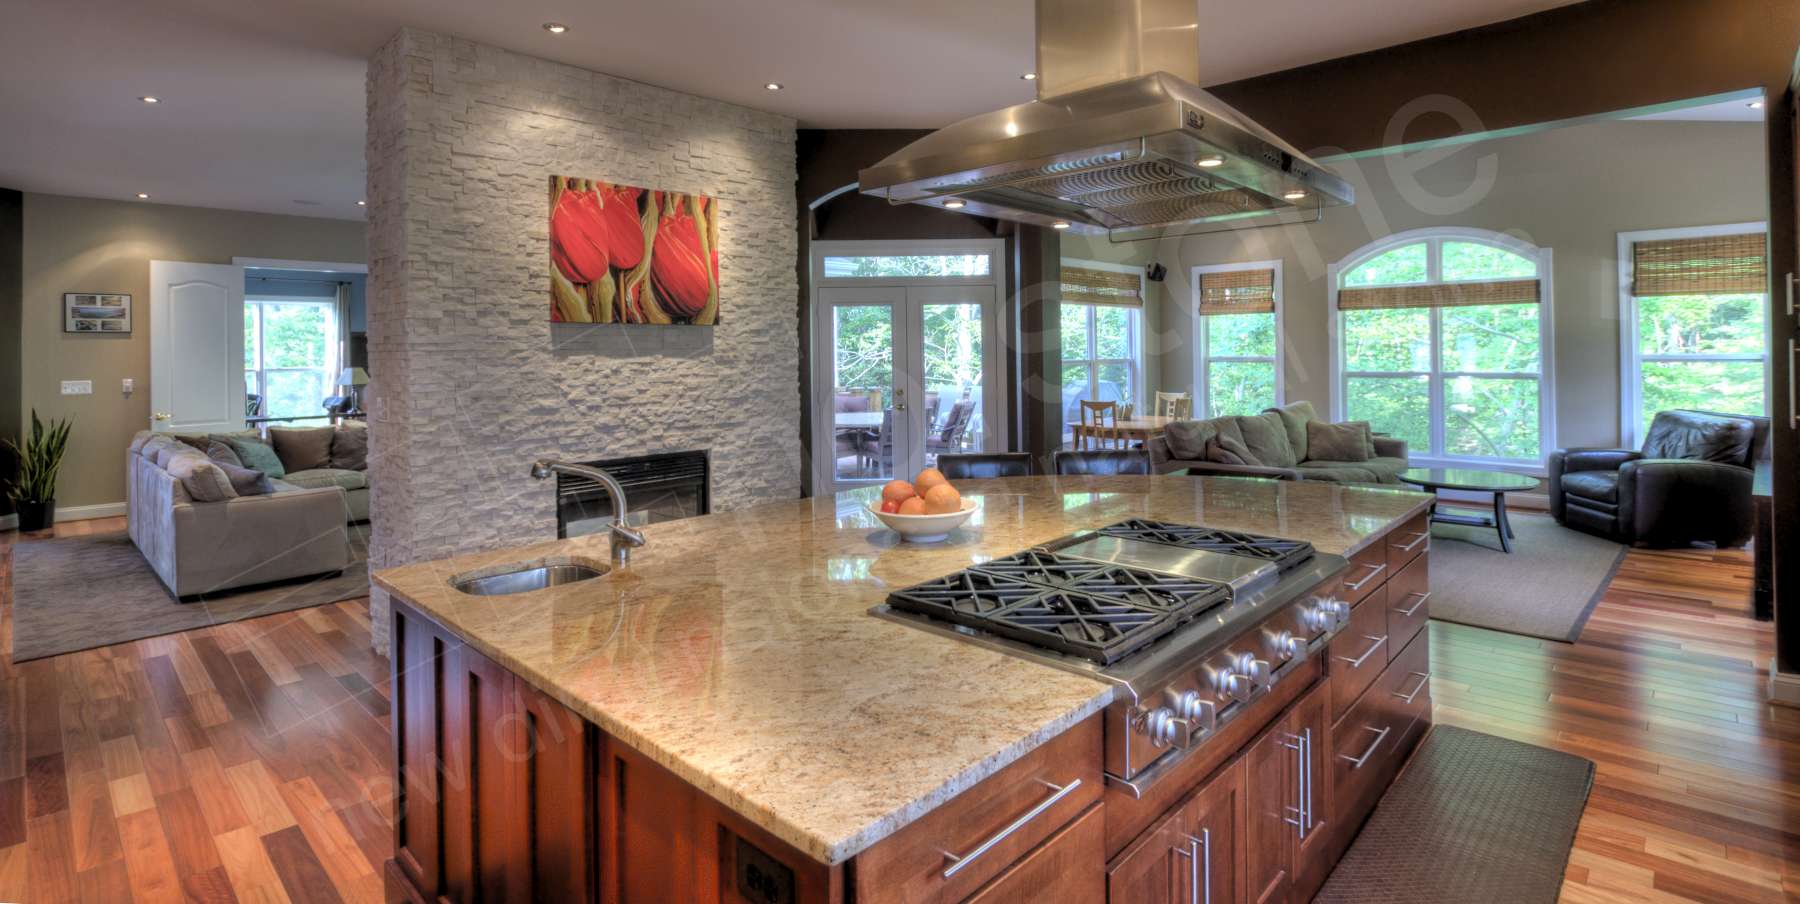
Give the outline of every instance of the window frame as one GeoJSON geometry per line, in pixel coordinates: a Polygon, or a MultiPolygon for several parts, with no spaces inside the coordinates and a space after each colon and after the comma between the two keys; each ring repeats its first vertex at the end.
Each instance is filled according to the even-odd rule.
{"type": "Polygon", "coordinates": [[[1196,418],[1211,418],[1209,364],[1214,363],[1273,363],[1275,370],[1275,399],[1271,407],[1286,405],[1285,380],[1286,347],[1284,322],[1285,298],[1283,260],[1275,259],[1233,263],[1197,265],[1190,270],[1190,315],[1193,319],[1194,349],[1192,355],[1193,381],[1193,413],[1196,418]],[[1208,316],[1199,311],[1201,275],[1208,273],[1234,272],[1264,269],[1274,270],[1274,293],[1275,352],[1273,356],[1211,356],[1209,348],[1208,316]]]}
{"type": "MultiPolygon", "coordinates": [[[[338,341],[337,306],[335,298],[312,296],[247,295],[244,299],[246,327],[254,321],[254,330],[247,329],[246,344],[247,356],[255,363],[255,367],[245,367],[246,392],[261,396],[266,406],[268,398],[265,375],[273,373],[297,373],[316,372],[324,375],[327,397],[340,385],[335,381],[342,365],[336,348],[338,341]],[[264,324],[263,305],[311,305],[323,308],[325,312],[325,361],[318,367],[266,367],[263,355],[264,324]]],[[[297,415],[275,416],[266,414],[260,416],[289,419],[316,415],[297,415]]],[[[321,404],[317,417],[325,417],[325,410],[321,404]]]]}
{"type": "Polygon", "coordinates": [[[1761,362],[1763,369],[1763,416],[1769,416],[1772,399],[1772,325],[1767,306],[1770,287],[1763,291],[1765,317],[1762,354],[1758,356],[1733,354],[1643,355],[1639,334],[1639,309],[1636,296],[1631,293],[1633,274],[1633,246],[1636,242],[1684,238],[1696,238],[1757,232],[1768,236],[1767,221],[1618,232],[1618,277],[1621,369],[1619,434],[1622,447],[1634,449],[1640,447],[1644,438],[1638,434],[1638,409],[1642,401],[1642,367],[1645,362],[1684,361],[1761,362]]]}
{"type": "Polygon", "coordinates": [[[1475,466],[1543,475],[1549,452],[1556,447],[1553,250],[1504,233],[1469,227],[1429,227],[1400,232],[1364,245],[1327,267],[1329,352],[1332,377],[1330,404],[1331,419],[1342,422],[1348,407],[1348,380],[1355,377],[1426,377],[1428,391],[1429,448],[1422,451],[1409,447],[1409,463],[1416,466],[1475,466]],[[1429,308],[1430,324],[1429,371],[1347,371],[1343,346],[1345,313],[1337,307],[1343,278],[1362,264],[1394,249],[1423,242],[1427,244],[1427,279],[1422,282],[1394,283],[1390,285],[1432,285],[1486,280],[1442,280],[1442,249],[1444,242],[1470,242],[1493,247],[1535,260],[1540,287],[1539,316],[1540,367],[1536,375],[1520,371],[1444,371],[1442,307],[1429,308]],[[1462,377],[1481,379],[1536,379],[1538,383],[1539,449],[1533,458],[1451,455],[1446,450],[1446,383],[1462,377]]]}
{"type": "MultiPolygon", "coordinates": [[[[1115,306],[1059,301],[1058,319],[1060,347],[1061,306],[1086,307],[1087,357],[1065,358],[1059,362],[1059,371],[1073,364],[1081,364],[1087,367],[1089,399],[1098,391],[1097,371],[1100,366],[1122,364],[1127,369],[1133,393],[1130,403],[1138,414],[1152,413],[1143,407],[1146,398],[1150,393],[1145,384],[1144,347],[1146,292],[1142,270],[1140,266],[1073,258],[1063,258],[1062,265],[1133,274],[1138,278],[1139,306],[1115,306]],[[1095,324],[1098,310],[1105,307],[1119,307],[1128,311],[1127,328],[1127,358],[1098,358],[1095,324]]],[[[1071,423],[1064,423],[1063,432],[1065,441],[1072,437],[1071,423]]],[[[1059,395],[1062,382],[1058,379],[1059,395]]]]}

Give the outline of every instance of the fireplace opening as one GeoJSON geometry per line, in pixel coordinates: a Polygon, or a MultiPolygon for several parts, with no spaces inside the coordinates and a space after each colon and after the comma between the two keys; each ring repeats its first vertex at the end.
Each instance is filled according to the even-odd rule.
{"type": "MultiPolygon", "coordinates": [[[[703,515],[710,513],[710,462],[707,450],[695,450],[580,462],[606,471],[615,478],[626,492],[628,524],[640,525],[703,515]]],[[[591,479],[559,473],[556,478],[558,539],[603,532],[611,519],[612,503],[603,487],[591,479]]]]}

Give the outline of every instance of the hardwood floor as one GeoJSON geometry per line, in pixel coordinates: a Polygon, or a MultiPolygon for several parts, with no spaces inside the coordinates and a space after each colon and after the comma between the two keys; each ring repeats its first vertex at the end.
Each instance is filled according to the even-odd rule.
{"type": "MultiPolygon", "coordinates": [[[[390,855],[387,663],[369,652],[365,605],[354,601],[16,665],[0,654],[0,901],[244,900],[367,901],[382,898],[379,867],[390,855]]],[[[1443,623],[1431,624],[1437,720],[1577,753],[1597,762],[1597,778],[1566,877],[1563,901],[1776,901],[1800,899],[1800,712],[1762,702],[1773,632],[1748,617],[1750,561],[1742,552],[1633,550],[1576,644],[1566,645],[1443,623]]],[[[0,533],[0,650],[11,651],[11,533],[0,533]]],[[[58,533],[118,529],[117,520],[59,525],[58,533]]]]}

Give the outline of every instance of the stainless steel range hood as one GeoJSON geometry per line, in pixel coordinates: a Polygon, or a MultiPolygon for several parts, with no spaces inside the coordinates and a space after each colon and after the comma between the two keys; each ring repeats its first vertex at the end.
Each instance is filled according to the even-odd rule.
{"type": "Polygon", "coordinates": [[[1218,224],[1223,227],[1312,220],[1323,207],[1353,204],[1352,186],[1195,85],[1199,65],[1197,0],[1037,0],[1038,100],[962,120],[913,143],[859,174],[860,191],[897,203],[929,204],[977,215],[1131,239],[1190,224],[1218,224]]]}

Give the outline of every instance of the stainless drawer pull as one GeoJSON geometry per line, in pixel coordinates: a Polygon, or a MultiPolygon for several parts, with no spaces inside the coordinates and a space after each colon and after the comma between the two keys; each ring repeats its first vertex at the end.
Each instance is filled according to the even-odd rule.
{"type": "Polygon", "coordinates": [[[1175,853],[1179,856],[1187,857],[1190,862],[1190,904],[1211,904],[1210,828],[1203,827],[1201,836],[1186,835],[1188,845],[1186,849],[1174,848],[1175,853]]]}
{"type": "Polygon", "coordinates": [[[1394,692],[1394,696],[1400,698],[1405,703],[1409,704],[1426,688],[1429,683],[1430,676],[1429,672],[1417,672],[1409,674],[1420,677],[1419,683],[1412,692],[1405,694],[1394,692]]]}
{"type": "Polygon", "coordinates": [[[1404,617],[1412,617],[1420,608],[1424,606],[1431,595],[1431,592],[1419,593],[1411,594],[1419,599],[1410,608],[1402,609],[1395,607],[1394,611],[1404,617]]]}
{"type": "Polygon", "coordinates": [[[945,854],[951,865],[942,872],[942,878],[949,879],[982,856],[1081,786],[1082,780],[1078,778],[1061,787],[1044,781],[1047,787],[1053,789],[1053,793],[1024,814],[981,843],[965,855],[945,854]]]}
{"type": "Polygon", "coordinates": [[[1366,638],[1372,641],[1371,645],[1364,653],[1357,657],[1337,656],[1336,658],[1349,664],[1351,668],[1360,668],[1366,660],[1376,652],[1387,640],[1387,635],[1365,635],[1366,638]]]}
{"type": "Polygon", "coordinates": [[[1796,407],[1800,402],[1796,392],[1797,383],[1796,364],[1800,364],[1800,347],[1797,347],[1795,339],[1789,338],[1787,343],[1788,347],[1788,385],[1789,427],[1800,426],[1800,409],[1796,407]]]}
{"type": "Polygon", "coordinates": [[[1786,290],[1786,315],[1792,318],[1795,314],[1796,304],[1796,273],[1790,272],[1785,276],[1786,290]]]}
{"type": "Polygon", "coordinates": [[[1410,543],[1402,545],[1396,544],[1396,548],[1403,552],[1410,552],[1419,545],[1429,540],[1430,535],[1427,530],[1426,532],[1414,532],[1410,535],[1416,538],[1410,543]]]}
{"type": "Polygon", "coordinates": [[[1362,580],[1355,583],[1346,582],[1345,587],[1352,592],[1358,591],[1380,574],[1388,568],[1384,562],[1380,564],[1367,565],[1363,566],[1371,569],[1369,572],[1362,580]]]}
{"type": "Polygon", "coordinates": [[[1391,726],[1376,729],[1371,726],[1364,726],[1365,730],[1376,731],[1378,735],[1360,757],[1352,757],[1346,754],[1339,754],[1340,757],[1349,761],[1353,764],[1353,768],[1361,768],[1374,753],[1391,731],[1391,726]]]}

